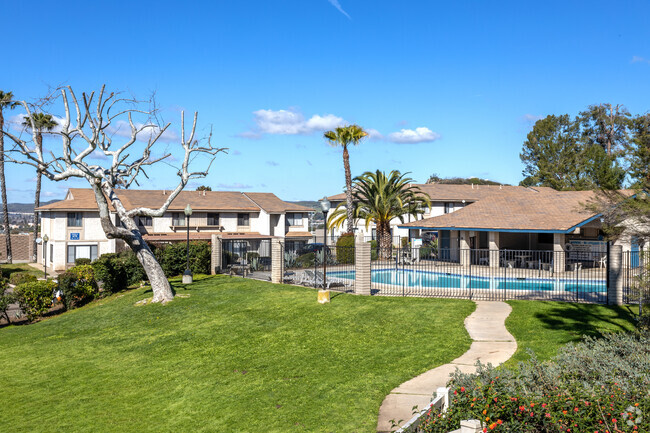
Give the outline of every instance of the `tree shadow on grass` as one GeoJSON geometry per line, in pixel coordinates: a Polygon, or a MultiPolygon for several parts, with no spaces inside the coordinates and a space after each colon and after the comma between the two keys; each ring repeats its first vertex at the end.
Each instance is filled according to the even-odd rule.
{"type": "Polygon", "coordinates": [[[572,338],[567,338],[567,342],[582,340],[583,336],[601,337],[604,333],[608,332],[627,331],[634,326],[636,316],[629,307],[612,307],[606,308],[603,306],[599,307],[589,304],[567,304],[536,313],[535,312],[534,317],[544,324],[545,328],[556,330],[564,330],[572,338]]]}

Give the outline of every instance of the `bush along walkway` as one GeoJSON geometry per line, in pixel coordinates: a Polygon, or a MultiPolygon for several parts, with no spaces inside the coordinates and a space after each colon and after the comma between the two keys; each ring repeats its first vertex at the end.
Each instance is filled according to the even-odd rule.
{"type": "Polygon", "coordinates": [[[451,362],[428,371],[402,384],[393,390],[384,400],[380,408],[377,432],[389,432],[395,429],[391,420],[403,424],[413,416],[414,406],[419,410],[423,409],[430,403],[437,388],[446,386],[451,374],[458,368],[462,373],[474,373],[476,369],[476,362],[480,361],[484,364],[489,363],[496,366],[506,361],[515,353],[517,346],[515,339],[507,330],[505,326],[505,320],[512,310],[510,306],[503,302],[489,301],[475,301],[477,307],[475,311],[465,319],[465,327],[473,341],[469,350],[460,357],[451,362]]]}

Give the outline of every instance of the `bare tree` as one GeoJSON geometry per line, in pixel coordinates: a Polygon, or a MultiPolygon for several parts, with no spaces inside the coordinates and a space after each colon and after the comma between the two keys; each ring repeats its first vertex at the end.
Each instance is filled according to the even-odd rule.
{"type": "MultiPolygon", "coordinates": [[[[195,113],[190,131],[186,135],[184,112],[181,113],[181,136],[180,141],[184,154],[177,173],[180,181],[169,195],[163,205],[156,209],[141,207],[126,209],[117,193],[118,189],[139,185],[137,180],[140,175],[147,176],[145,169],[169,157],[170,152],[153,158],[151,150],[171,124],[158,125],[156,108],[141,109],[142,103],[132,99],[126,99],[113,92],[106,94],[104,85],[99,92],[83,93],[80,101],[70,86],[60,89],[60,95],[65,113],[58,130],[52,132],[61,137],[62,145],[61,154],[50,153],[49,157],[38,146],[30,147],[29,141],[36,142],[36,124],[31,124],[32,140],[27,140],[10,133],[4,132],[15,144],[13,152],[17,152],[13,162],[30,165],[37,168],[45,177],[53,181],[62,181],[72,178],[84,178],[93,189],[103,230],[108,239],[121,239],[133,250],[148,276],[153,292],[153,302],[166,302],[173,299],[173,293],[161,267],[143,238],[134,219],[138,216],[161,217],[191,179],[205,177],[216,154],[226,148],[214,148],[211,143],[211,133],[200,143],[195,137],[198,113],[195,113]],[[189,171],[190,162],[198,155],[213,156],[204,171],[189,171]],[[98,153],[109,159],[103,166],[89,162],[88,157],[98,153]],[[110,217],[109,202],[115,210],[122,224],[115,224],[110,217]],[[120,123],[128,125],[129,134],[115,134],[120,123]],[[140,150],[134,144],[144,136],[149,137],[140,150]],[[126,135],[120,144],[113,143],[113,138],[126,135]],[[138,152],[136,157],[130,157],[133,151],[138,152]],[[143,124],[136,120],[145,117],[143,124]]],[[[33,119],[29,103],[21,102],[28,119],[33,119]]]]}

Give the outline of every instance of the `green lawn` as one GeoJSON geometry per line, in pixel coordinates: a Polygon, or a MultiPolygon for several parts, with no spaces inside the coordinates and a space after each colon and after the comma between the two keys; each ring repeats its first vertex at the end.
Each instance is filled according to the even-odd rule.
{"type": "Polygon", "coordinates": [[[560,347],[570,342],[577,342],[581,340],[583,335],[597,336],[607,332],[629,331],[634,328],[634,315],[628,307],[623,307],[589,304],[576,304],[561,302],[531,301],[508,301],[514,310],[506,320],[506,327],[516,340],[518,345],[517,353],[506,363],[506,366],[514,366],[519,362],[530,358],[526,349],[531,348],[540,360],[547,360],[554,356],[560,347]]]}
{"type": "Polygon", "coordinates": [[[36,276],[41,279],[44,276],[43,269],[38,269],[25,263],[21,263],[17,264],[0,264],[0,270],[2,277],[7,278],[13,273],[21,272],[25,272],[36,276]]]}
{"type": "Polygon", "coordinates": [[[330,305],[317,305],[315,290],[220,276],[197,281],[189,291],[175,283],[178,294],[191,296],[176,299],[168,305],[133,306],[135,302],[151,295],[143,289],[132,290],[32,325],[0,328],[0,388],[4,391],[0,420],[3,431],[22,432],[56,431],[169,432],[375,432],[379,404],[393,387],[435,366],[449,362],[466,351],[471,343],[462,322],[474,309],[473,302],[461,300],[373,297],[335,294],[330,305]]]}

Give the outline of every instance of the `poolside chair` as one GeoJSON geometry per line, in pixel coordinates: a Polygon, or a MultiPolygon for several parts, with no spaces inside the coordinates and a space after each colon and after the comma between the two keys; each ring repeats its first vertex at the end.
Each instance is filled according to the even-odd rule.
{"type": "MultiPolygon", "coordinates": [[[[327,277],[327,286],[328,290],[331,285],[341,285],[347,288],[353,284],[353,280],[344,278],[336,277],[329,275],[327,277]]],[[[323,283],[323,272],[319,271],[315,271],[316,281],[318,285],[322,287],[323,283]]]]}

